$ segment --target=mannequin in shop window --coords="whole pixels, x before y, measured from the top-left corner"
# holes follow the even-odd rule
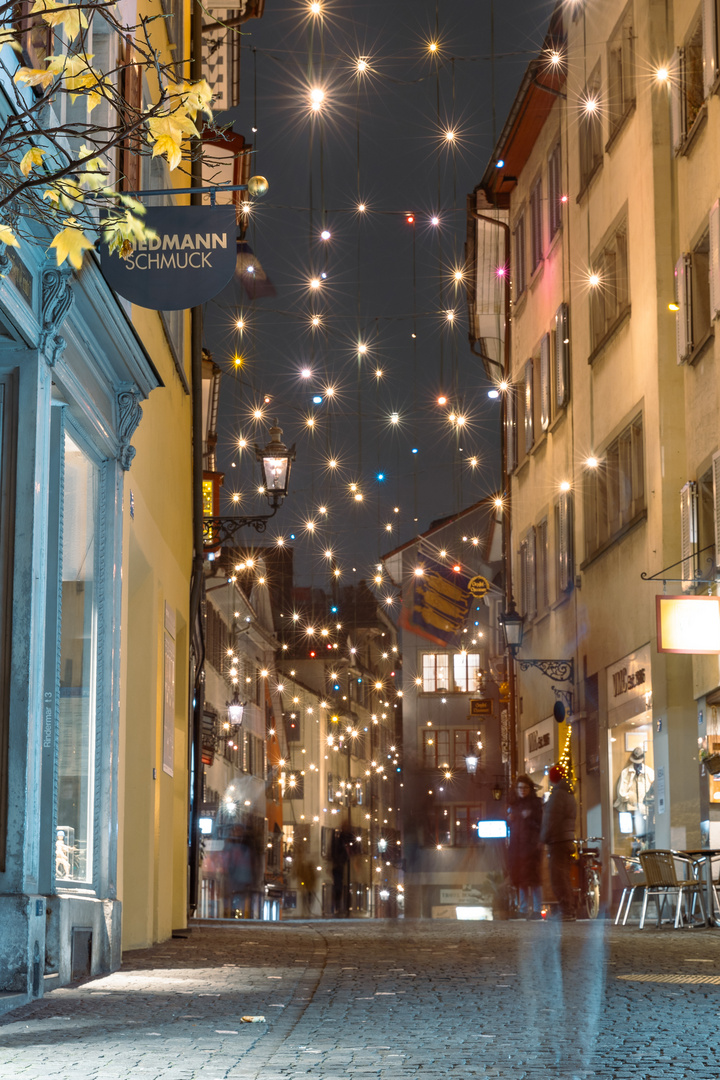
[[[654,770],[645,763],[645,753],[642,747],[635,747],[632,751],[628,762],[621,772],[618,779],[614,806],[620,813],[627,812],[632,814],[634,834],[641,847],[647,846],[648,834],[650,830],[651,806],[653,799]]]

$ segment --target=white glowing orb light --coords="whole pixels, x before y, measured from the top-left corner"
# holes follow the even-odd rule
[[[313,87],[310,92],[310,103],[313,111],[319,111],[322,107],[325,96],[324,91],[319,87]]]

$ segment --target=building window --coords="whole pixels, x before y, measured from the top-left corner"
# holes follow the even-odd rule
[[[299,742],[301,739],[301,724],[299,715],[296,713],[286,713],[284,716],[284,724],[286,739],[287,743],[294,742]]]
[[[711,268],[709,231],[706,231],[692,252],[681,255],[675,267],[675,296],[677,305],[676,322],[677,363],[681,363],[690,358],[697,347],[702,344],[712,327],[711,300],[715,302],[717,294],[717,267]]]
[[[530,199],[531,239],[531,272],[534,273],[543,258],[543,229],[542,206],[542,180],[538,179],[531,190]]]
[[[600,69],[598,64],[587,83],[578,103],[580,115],[579,132],[580,172],[580,188],[582,192],[602,162],[603,153],[602,142],[602,128],[600,102]]]
[[[523,210],[517,221],[514,234],[515,261],[514,276],[514,291],[516,300],[524,293],[527,285],[526,274],[526,246],[525,215]]]
[[[548,160],[548,213],[549,239],[552,240],[562,224],[562,202],[563,188],[561,171],[562,166],[561,144],[558,140]]]
[[[706,94],[704,63],[703,17],[699,14],[692,26],[684,45],[674,53],[670,67],[671,139],[674,152],[680,152],[703,106]],[[710,38],[708,53],[708,61],[710,65],[711,42]],[[703,8],[709,5],[704,3]]]
[[[610,135],[611,138],[619,128],[635,102],[634,65],[634,40],[632,3],[626,9],[612,34],[608,44],[608,104]]]
[[[452,847],[467,847],[479,842],[477,831],[478,822],[484,819],[483,807],[465,805],[444,807],[437,810],[434,816],[434,823],[433,834],[430,838],[431,844]]]
[[[472,754],[479,758],[483,748],[481,732],[475,729],[459,729],[454,731],[454,745],[453,768],[465,770],[467,756]]]
[[[55,875],[57,881],[92,882],[93,862],[98,620],[97,526],[100,495],[100,470],[67,433],[64,442],[64,455],[60,665],[60,687],[58,717],[58,760],[55,850]]]
[[[536,603],[538,615],[544,613],[549,607],[550,598],[549,571],[548,522],[545,517],[538,523],[535,540],[536,552]]]
[[[569,361],[570,339],[568,304],[562,303],[555,314],[554,343],[554,404],[556,414],[565,407],[569,399]]]
[[[585,506],[586,558],[590,557],[613,540],[619,532],[645,510],[644,459],[642,415],[638,415],[608,447],[596,466],[587,470],[585,476]]]
[[[562,492],[555,508],[556,562],[557,587],[559,596],[571,590],[574,583],[574,541],[572,496],[570,492]]]
[[[520,575],[519,586],[521,610],[527,619],[534,619],[536,612],[536,536],[535,529],[531,528],[521,542],[519,556],[519,564]]]
[[[448,692],[450,688],[450,656],[446,653],[438,654],[424,654],[422,660],[422,686],[423,692]]]
[[[449,768],[449,731],[441,729],[428,729],[422,732],[423,744],[423,768]]]
[[[471,693],[476,691],[480,666],[480,654],[463,652],[453,656],[453,688],[455,692]]]
[[[623,219],[611,232],[604,244],[595,254],[592,260],[592,272],[597,278],[597,283],[592,285],[590,298],[591,312],[591,344],[593,350],[597,349],[629,308],[627,220]]]
[[[525,455],[529,454],[532,449],[534,442],[534,420],[533,397],[533,362],[530,358],[525,364],[524,375],[523,408],[524,442]]]

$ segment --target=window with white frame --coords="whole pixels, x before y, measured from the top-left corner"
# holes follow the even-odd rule
[[[707,337],[720,308],[720,205],[717,200],[709,214],[708,228],[700,238],[691,252],[682,253],[675,266],[676,334],[676,354],[678,364],[688,360]]]
[[[570,591],[574,583],[574,542],[572,493],[567,491],[561,493],[555,507],[556,565],[557,590],[559,596]]]
[[[515,264],[513,278],[515,299],[517,300],[525,291],[527,283],[526,272],[526,243],[525,212],[523,211],[518,218],[515,226],[514,235]]]
[[[554,341],[554,406],[556,414],[567,405],[569,398],[569,366],[570,344],[569,311],[567,303],[562,303],[555,314]]]
[[[441,691],[448,692],[450,688],[450,655],[446,653],[425,653],[422,657],[422,692],[437,692]]]
[[[424,768],[449,768],[450,758],[450,732],[446,729],[427,729],[422,732],[422,759]]]
[[[535,271],[543,258],[543,246],[542,179],[538,178],[532,188],[530,196],[531,242],[531,274]]]
[[[580,112],[579,135],[580,170],[580,187],[582,192],[600,166],[603,158],[601,109],[600,104],[600,67],[598,63],[580,96],[578,107]]]
[[[622,124],[635,102],[633,6],[630,2],[617,24],[608,42],[608,107],[610,139]]]
[[[523,405],[524,449],[526,455],[530,453],[534,443],[534,439],[533,362],[531,358],[526,362],[524,372]]]
[[[477,687],[478,675],[480,668],[480,654],[462,651],[453,656],[453,689],[457,692],[471,693],[476,691]]]
[[[559,139],[548,159],[548,216],[549,240],[553,239],[562,224],[562,198],[563,194],[562,173],[562,162],[561,143]]]
[[[681,520],[682,592],[692,591],[697,583],[702,590],[707,589],[707,569],[710,563],[717,563],[717,553],[720,549],[720,505],[718,498],[720,491],[720,452],[713,456],[711,465],[697,480],[686,483],[681,490]]]
[[[611,541],[645,510],[643,425],[642,414],[638,414],[609,445],[604,453],[597,457],[597,464],[587,469],[585,475],[585,520],[586,558],[590,558]]]
[[[592,259],[592,272],[596,279],[591,285],[590,300],[591,328],[591,345],[593,350],[600,346],[629,308],[628,241],[627,219],[624,217],[614,226],[602,245],[595,253]]]
[[[701,11],[693,22],[683,45],[675,51],[670,64],[671,143],[675,153],[681,152],[702,109],[705,99],[713,85],[717,70],[716,20],[715,5],[711,0],[703,0]]]

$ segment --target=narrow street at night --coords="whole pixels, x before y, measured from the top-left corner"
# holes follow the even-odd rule
[[[676,1080],[717,1075],[717,1058],[708,1037],[718,1010],[720,939],[713,931],[619,928],[602,920],[567,925],[532,922],[434,922],[327,922],[202,928],[152,949],[126,953],[120,972],[53,992],[0,1020],[0,1077],[86,1080],[170,1077],[180,1080],[282,1080],[307,1076],[328,1080],[352,1077],[398,1078],[501,1077],[511,1080],[564,1077],[605,1080]],[[242,1022],[255,1015],[265,1022]]]

